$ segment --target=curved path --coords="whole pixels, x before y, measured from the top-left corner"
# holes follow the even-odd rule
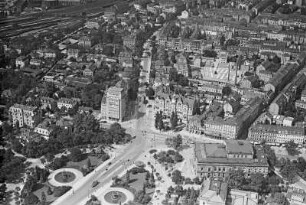
[[[103,191],[103,194],[97,197],[102,203],[100,204],[107,205],[113,205],[116,203],[111,203],[106,201],[104,197],[108,192],[114,191],[118,191],[124,193],[126,197],[126,199],[122,204],[129,202],[127,201],[132,201],[134,200],[134,196],[131,192],[126,189],[118,187],[110,187],[112,188],[108,188],[104,193]]]
[[[61,186],[71,186],[80,179],[84,177],[83,176],[82,172],[76,169],[72,168],[63,168],[56,170],[49,175],[48,180],[51,185],[56,187]],[[55,177],[58,173],[62,173],[60,172],[70,172],[74,174],[75,175],[75,179],[73,181],[69,182],[60,182],[56,180],[55,181]]]

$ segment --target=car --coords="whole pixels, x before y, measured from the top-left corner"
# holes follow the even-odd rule
[[[94,182],[93,180],[92,187],[96,187],[99,183],[99,182],[95,180]]]
[[[109,166],[113,163],[109,162],[108,165]]]

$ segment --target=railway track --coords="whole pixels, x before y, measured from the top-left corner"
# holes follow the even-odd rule
[[[28,14],[13,18],[9,19],[0,19],[0,38],[8,38],[20,35],[24,33],[49,27],[54,26],[59,22],[64,20],[63,18],[67,19],[75,17],[81,17],[83,12],[87,13],[87,18],[93,18],[99,14],[101,14],[104,9],[113,5],[117,3],[123,2],[123,0],[95,0],[97,1],[82,5],[75,6],[60,8],[62,9],[51,10],[32,14]]]

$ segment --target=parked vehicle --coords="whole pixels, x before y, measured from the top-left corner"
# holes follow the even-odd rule
[[[99,183],[99,182],[95,180],[94,182],[93,180],[92,187],[96,187]]]

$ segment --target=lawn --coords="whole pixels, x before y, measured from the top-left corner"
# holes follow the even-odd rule
[[[134,175],[135,174],[130,173],[130,181],[129,186],[137,192],[143,189],[143,185],[146,181],[145,178],[146,177],[146,173],[138,173]],[[154,188],[149,189],[148,187],[146,190],[147,195],[148,194],[153,194],[154,192]],[[124,179],[125,175],[123,178]]]
[[[55,180],[62,183],[67,183],[72,182],[75,178],[76,177],[74,173],[65,171],[58,173],[55,175]]]
[[[52,202],[56,200],[57,198],[58,197],[54,197],[53,194],[49,195],[47,193],[48,187],[47,185],[43,185],[42,187],[34,191],[33,193],[41,200],[42,194],[42,192],[45,192],[46,198],[46,202]]]

